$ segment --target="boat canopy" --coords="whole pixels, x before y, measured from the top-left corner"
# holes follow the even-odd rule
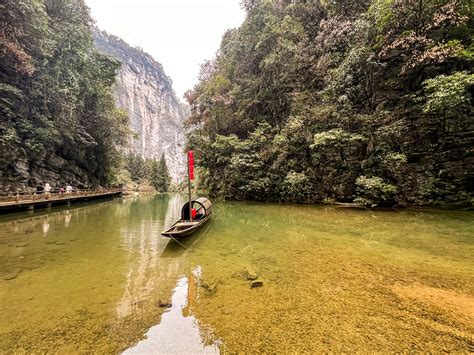
[[[208,215],[212,214],[212,204],[210,200],[204,197],[200,197],[200,198],[191,201],[192,207],[196,209],[196,220],[201,219]],[[189,211],[189,202],[188,202],[182,207],[181,214],[181,219],[184,220],[190,220]]]

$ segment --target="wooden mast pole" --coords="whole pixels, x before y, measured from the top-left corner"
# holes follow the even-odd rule
[[[192,208],[191,204],[192,200],[191,195],[191,189],[190,170],[190,156],[188,151],[187,156],[187,163],[188,181],[188,186],[189,204],[189,216],[191,223],[192,221]]]

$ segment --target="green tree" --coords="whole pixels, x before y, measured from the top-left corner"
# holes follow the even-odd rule
[[[171,181],[171,177],[169,173],[164,154],[163,153],[159,161],[154,160],[152,164],[150,180],[151,184],[155,187],[158,192],[167,192],[170,186]]]
[[[129,173],[132,181],[140,182],[148,178],[147,171],[146,163],[143,157],[139,154],[129,153],[126,158],[126,162],[125,166]]]
[[[457,72],[448,76],[444,75],[440,75],[433,79],[429,79],[424,82],[425,96],[418,98],[424,103],[422,107],[424,116],[435,125],[441,124],[442,132],[453,132],[467,130],[470,119],[473,115],[473,107],[471,103],[472,98],[469,90],[474,87],[474,74],[469,74],[466,72]]]
[[[153,164],[153,162],[154,160],[150,158],[146,158],[144,161],[144,178],[149,181],[150,181],[152,172]]]

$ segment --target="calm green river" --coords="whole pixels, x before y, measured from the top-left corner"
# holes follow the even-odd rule
[[[378,212],[322,206],[221,202],[214,203],[214,217],[201,231],[183,240],[184,246],[160,236],[160,232],[174,222],[186,195],[157,195],[135,197],[20,214],[0,216],[0,353],[25,352],[84,352],[140,354],[147,353],[291,352],[352,351],[474,351],[474,212],[422,211]],[[260,287],[250,288],[255,277],[264,284]]]

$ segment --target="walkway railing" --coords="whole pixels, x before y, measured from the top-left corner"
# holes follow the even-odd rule
[[[19,193],[7,195],[0,196],[0,203],[15,202],[19,203],[33,201],[53,200],[70,199],[78,197],[82,197],[102,195],[106,195],[114,193],[118,193],[124,191],[120,188],[111,188],[109,189],[81,190],[76,190],[69,192],[61,192],[39,193]]]

